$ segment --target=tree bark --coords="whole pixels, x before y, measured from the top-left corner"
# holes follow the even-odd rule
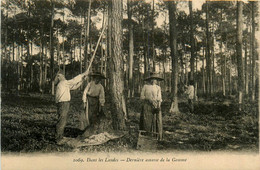
[[[242,1],[238,1],[237,4],[237,40],[236,45],[237,61],[238,79],[238,91],[239,101],[238,99],[240,106],[243,102],[242,103],[243,98],[244,82],[243,66],[242,59],[242,28],[243,24],[242,15],[243,2]],[[241,110],[241,107],[240,108]]]
[[[60,71],[60,44],[58,39],[57,44],[57,54],[56,52],[57,56],[57,61],[58,67],[58,71]],[[57,29],[57,37],[61,36],[59,34],[59,29]]]
[[[190,37],[191,53],[190,63],[191,73],[190,80],[194,80],[194,56],[195,58],[194,53],[194,35],[193,16],[192,5],[192,1],[189,1],[189,5],[190,19]]]
[[[171,50],[172,66],[172,87],[173,99],[170,110],[171,113],[179,113],[178,104],[177,88],[178,82],[178,65],[177,46],[177,34],[176,23],[177,25],[176,16],[176,3],[173,1],[169,1],[168,4],[169,14],[170,32],[170,46]]]
[[[84,56],[85,70],[87,70],[88,66],[88,55],[90,54],[88,54],[90,50],[90,29],[91,9],[92,0],[89,0],[89,4],[87,18],[87,24],[85,21],[85,32],[84,47]]]
[[[208,3],[206,0],[206,62],[207,78],[207,82],[206,80],[207,87],[206,85],[207,91],[207,96],[210,96],[211,94],[211,62],[210,45],[209,28],[209,14],[208,7]]]
[[[50,62],[51,78],[51,84],[52,86],[51,85],[52,89],[51,94],[54,95],[54,81],[53,83],[54,75],[54,47],[53,34],[54,18],[54,4],[52,0],[51,1],[52,10],[51,13],[51,20],[50,35],[50,56],[51,60]]]
[[[47,46],[45,49],[45,62],[44,75],[44,86],[46,86],[47,80],[47,75],[48,67],[48,63],[47,50]],[[49,92],[48,91],[48,93],[49,93]]]
[[[251,97],[252,101],[255,101],[255,78],[256,80],[255,75],[255,64],[256,66],[255,61],[256,57],[255,56],[255,7],[256,3],[252,1],[253,2],[250,2],[252,6],[252,19],[251,17],[252,26],[251,43],[251,51],[252,55],[251,57],[252,61],[252,65],[251,72],[252,80],[251,95],[252,95]]]
[[[202,67],[202,82],[203,94],[207,93],[206,92],[205,77],[205,65],[204,67],[205,63],[204,65],[205,61],[205,57],[206,57],[205,53],[205,49],[203,46],[203,52]]]
[[[64,69],[66,69],[66,65],[64,64],[66,64],[65,55],[65,51],[64,42],[65,44],[64,36],[62,36],[62,42],[63,40],[62,47],[62,53],[63,57],[62,55],[63,65],[63,74],[65,75],[66,70]],[[63,9],[63,24],[65,22],[64,19],[64,15],[65,15],[64,11],[64,7]]]
[[[127,117],[125,100],[124,93],[123,94],[124,88],[123,76],[124,74],[123,68],[122,49],[122,17],[123,19],[122,10],[123,10],[122,5],[122,1],[114,0],[112,0],[112,1],[109,6],[111,14],[111,15],[108,16],[112,18],[111,23],[111,47],[112,47],[110,55],[109,64],[109,83],[110,87],[111,103],[112,112],[113,128],[116,130],[123,130],[126,128],[125,121]]]
[[[43,26],[41,29],[40,37],[41,35],[40,40],[40,73],[39,77],[40,75],[39,80],[39,89],[42,94],[43,90],[42,88],[43,82],[43,49],[44,51],[43,44]]]
[[[23,72],[24,74],[23,67],[23,60],[22,55],[23,57],[23,48],[24,48],[22,44],[21,49],[21,89],[24,89],[24,85],[23,76],[24,78]]]
[[[7,56],[8,50],[7,51],[8,43],[8,25],[6,25],[5,32],[5,36],[4,34],[5,38],[5,43],[4,48],[5,54],[4,52],[5,56],[4,54],[6,60],[8,61],[7,57],[8,55]],[[6,5],[7,3],[6,17],[7,18],[8,18],[9,12],[8,14],[9,10],[9,0],[7,0]],[[10,62],[10,59],[9,60]]]
[[[21,89],[21,85],[20,82],[21,84],[20,77],[20,61],[19,63],[20,58],[19,60],[20,54],[20,47],[21,46],[17,45],[17,51],[16,55],[17,63],[17,88],[18,94]]]
[[[128,79],[129,85],[128,84],[129,89],[128,96],[131,97],[133,97],[133,63],[134,49],[133,32],[132,15],[132,0],[128,0],[127,2],[128,12],[128,22],[129,38],[129,54],[128,52],[129,60],[129,81]]]
[[[223,65],[221,71],[222,69],[222,93],[224,97],[226,94],[225,82],[226,74],[226,57],[224,54],[224,67]],[[222,36],[223,30],[222,32],[223,28],[222,27],[223,13],[221,8],[220,21],[220,36],[221,34],[220,41],[220,55],[222,60],[223,56],[223,41]]]
[[[156,70],[156,64],[155,59],[156,61],[155,56],[156,58],[155,53],[155,47],[154,40],[155,42],[154,37],[154,26],[153,22],[154,18],[154,0],[153,0],[152,11],[151,23],[152,25],[152,54],[153,66],[152,71],[155,72]]]
[[[147,40],[145,38],[145,27],[144,23],[145,25],[144,15],[142,15],[142,27],[143,33],[142,31],[143,45],[143,49],[144,65],[144,74],[145,76],[148,72],[149,70],[149,63],[148,52],[147,54],[148,50],[147,51],[148,47]],[[147,33],[148,35],[148,32]]]
[[[214,38],[213,27],[212,29],[212,37],[210,45],[211,50],[211,54],[210,57],[212,58],[212,62],[211,75],[211,81],[210,79],[211,89],[210,87],[211,91],[211,94],[215,93],[216,84],[215,83],[215,59],[214,44]]]
[[[248,49],[247,51],[248,46],[247,48],[248,45],[247,40],[247,35],[245,38],[245,47],[243,48],[245,48],[244,52],[245,56],[244,54],[245,58],[244,65],[245,79],[245,95],[248,95],[248,66],[247,68],[248,64],[247,62],[248,60],[248,55],[247,57]],[[248,32],[248,27],[246,30],[246,35]]]
[[[83,40],[82,35],[82,28],[81,26],[80,35],[80,42],[79,53],[80,67],[80,73],[82,73],[82,38]],[[80,23],[82,27],[82,15],[80,15]]]

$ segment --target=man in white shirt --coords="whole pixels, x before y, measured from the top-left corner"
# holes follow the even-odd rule
[[[194,84],[192,80],[190,80],[189,85],[186,91],[187,96],[188,94],[188,99],[189,109],[192,114],[194,111],[194,88],[193,84]]]
[[[58,117],[58,121],[56,125],[56,136],[55,138],[58,143],[63,137],[64,131],[65,125],[66,127],[68,113],[70,105],[71,96],[70,94],[70,90],[75,90],[79,87],[80,87],[84,78],[84,77],[88,75],[88,73],[87,71],[81,74],[70,80],[66,80],[65,76],[63,75],[61,71],[57,73],[57,74],[54,81],[55,85],[57,84],[56,91],[55,100],[57,104]]]

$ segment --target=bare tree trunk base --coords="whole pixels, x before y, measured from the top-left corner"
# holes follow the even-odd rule
[[[178,100],[176,99],[172,102],[170,110],[170,113],[175,114],[180,114],[180,112],[178,106]]]
[[[241,91],[239,91],[239,111],[243,110],[242,109],[242,95],[243,95]]]

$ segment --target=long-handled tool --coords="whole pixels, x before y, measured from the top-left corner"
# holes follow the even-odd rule
[[[86,71],[87,72],[89,72],[89,70],[92,64],[97,50],[102,37],[107,26],[106,27],[106,22],[105,20],[104,24],[101,34],[99,37],[98,41],[93,54],[90,60],[89,66],[88,67]]]

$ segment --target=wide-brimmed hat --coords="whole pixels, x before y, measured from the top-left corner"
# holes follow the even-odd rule
[[[98,77],[102,79],[106,79],[106,78],[102,73],[98,72],[93,72],[89,74],[89,76],[96,77]]]
[[[146,78],[143,80],[147,81],[153,79],[155,79],[159,81],[165,80],[159,75],[161,74],[155,73],[150,73],[150,75]]]

